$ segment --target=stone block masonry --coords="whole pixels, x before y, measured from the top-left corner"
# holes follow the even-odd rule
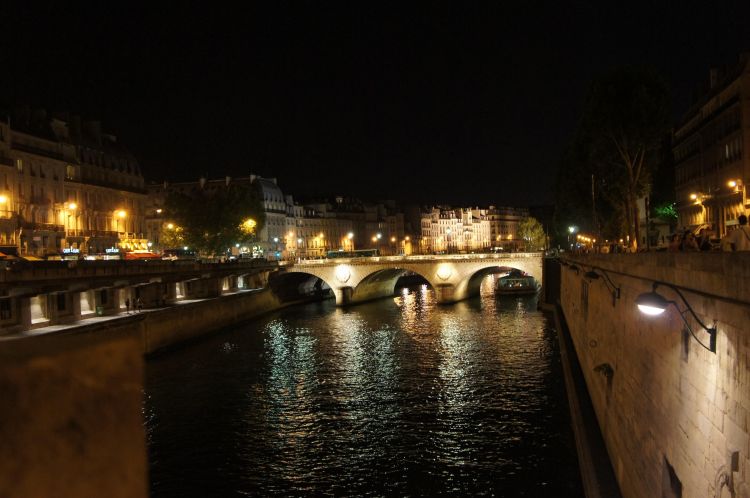
[[[750,441],[749,435],[750,389],[750,254],[728,253],[693,254],[647,253],[637,254],[580,256],[569,260],[579,267],[577,271],[568,266],[562,267],[560,302],[575,348],[622,494],[626,498],[661,496],[693,498],[720,497],[750,498]],[[701,320],[710,327],[715,321],[718,332],[716,354],[704,349],[690,336],[678,311],[672,305],[660,316],[650,317],[640,313],[635,304],[636,296],[651,291],[655,281],[677,286]],[[615,300],[603,279],[586,279],[585,272],[593,268],[605,271],[620,290],[620,298]],[[708,335],[688,313],[685,317],[698,338],[708,345]],[[665,285],[656,290],[668,300],[674,300],[684,312],[685,306],[674,291]]]
[[[7,498],[48,497],[70,498],[87,497],[135,498],[148,496],[146,446],[142,415],[143,359],[141,344],[128,323],[120,323],[94,334],[45,336],[27,340],[0,341],[0,442],[0,496]]]

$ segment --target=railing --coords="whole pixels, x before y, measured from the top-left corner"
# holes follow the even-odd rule
[[[362,264],[398,262],[443,261],[447,260],[456,261],[467,261],[504,260],[515,259],[534,258],[543,256],[543,252],[520,252],[516,253],[504,253],[500,254],[494,253],[458,254],[428,255],[411,255],[366,257],[346,258],[301,260],[298,265],[337,265],[342,263],[353,264]]]
[[[62,160],[64,159],[64,155],[60,152],[56,151],[51,151],[46,149],[33,146],[18,142],[14,142],[12,145],[12,148],[17,150],[31,153],[55,159]]]
[[[64,232],[65,230],[64,225],[60,225],[47,223],[30,223],[26,222],[20,224],[20,228],[27,230],[51,231],[58,232]]]

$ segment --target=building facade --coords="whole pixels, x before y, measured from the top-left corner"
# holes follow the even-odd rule
[[[86,254],[100,253],[107,249],[146,248],[144,217],[145,189],[139,166],[135,158],[119,145],[115,136],[102,133],[99,122],[81,123],[78,117],[48,117],[45,111],[20,110],[0,124],[0,244],[7,248],[15,247],[21,255],[45,256],[67,252]]]
[[[686,114],[674,131],[673,140],[678,220],[680,227],[696,228],[705,225],[717,236],[722,236],[736,224],[739,214],[748,214],[747,182],[750,177],[750,160],[746,152],[750,146],[750,54],[744,54],[736,66],[724,72],[714,70],[710,71],[709,87],[702,97]]]
[[[486,210],[463,208],[434,207],[428,212],[423,213],[421,221],[421,235],[419,243],[422,252],[429,253],[449,253],[476,252],[488,250],[491,246],[491,230],[490,223],[486,216]]]

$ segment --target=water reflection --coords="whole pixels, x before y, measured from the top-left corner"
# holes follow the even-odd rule
[[[580,492],[567,420],[554,337],[532,299],[494,297],[492,276],[484,279],[481,297],[451,306],[436,305],[433,291],[424,285],[398,291],[394,298],[340,310],[329,303],[299,307],[225,332],[149,361],[146,408],[153,496],[335,495],[350,496],[578,496]]]

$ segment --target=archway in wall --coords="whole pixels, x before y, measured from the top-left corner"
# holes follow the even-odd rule
[[[457,292],[464,294],[468,297],[478,296],[482,291],[482,285],[485,284],[484,291],[494,293],[497,279],[508,274],[513,270],[524,271],[517,268],[506,266],[495,266],[480,269],[458,284],[457,288]],[[487,277],[493,277],[490,279]]]
[[[271,274],[268,284],[273,293],[283,302],[288,302],[317,297],[320,298],[329,298],[333,297],[330,285],[322,279],[315,275],[304,272],[282,272],[284,273]]]
[[[426,284],[431,287],[429,281],[421,274],[401,268],[390,268],[376,271],[368,275],[362,279],[352,292],[352,301],[360,302],[395,295],[397,288],[417,284],[422,285]]]

